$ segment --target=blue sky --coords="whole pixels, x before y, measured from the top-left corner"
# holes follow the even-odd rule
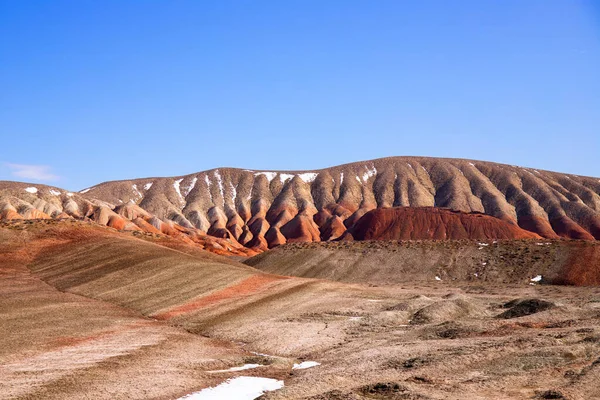
[[[568,0],[378,1],[329,0],[243,1],[20,1],[0,0],[0,179],[43,182],[75,191],[102,181],[138,177],[180,175],[217,167],[239,167],[253,169],[313,169],[384,156],[411,155],[471,158],[600,177],[600,2]]]

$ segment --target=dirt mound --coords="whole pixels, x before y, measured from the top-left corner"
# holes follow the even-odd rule
[[[411,324],[423,324],[440,323],[448,321],[452,321],[467,317],[481,317],[489,315],[485,309],[472,300],[463,296],[459,296],[442,300],[426,306],[414,313],[411,319]]]
[[[451,210],[429,207],[420,208],[396,207],[394,208],[380,208],[367,213],[351,228],[342,236],[341,240],[412,240],[435,239],[442,240],[473,239],[481,240],[492,239],[514,239],[541,238],[536,234],[522,229],[515,225],[491,216],[480,214],[470,214]]]
[[[504,307],[509,309],[499,315],[498,314],[498,318],[510,319],[530,315],[544,311],[555,307],[554,303],[539,299],[516,299],[504,304]]]

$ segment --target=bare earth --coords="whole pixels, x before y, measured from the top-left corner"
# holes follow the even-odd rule
[[[267,399],[592,399],[600,397],[600,288],[532,284],[529,276],[504,283],[498,280],[451,279],[451,267],[440,282],[424,274],[424,279],[376,279],[377,283],[341,278],[342,282],[298,276],[276,275],[166,239],[141,239],[96,225],[50,220],[0,225],[0,399],[173,399],[237,376],[257,376],[284,379],[285,388],[263,395]],[[263,364],[259,368],[238,372],[211,372],[248,363]],[[304,370],[291,370],[292,364],[302,360],[318,361],[322,365]]]

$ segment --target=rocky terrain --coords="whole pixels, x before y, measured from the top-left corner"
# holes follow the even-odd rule
[[[315,269],[322,262],[297,263],[312,250],[328,269],[336,256],[342,263],[329,280],[271,274],[202,250],[196,245],[168,236],[133,235],[91,222],[72,219],[36,219],[0,224],[0,399],[174,399],[241,376],[277,379],[281,388],[264,394],[264,399],[600,399],[600,288],[549,285],[545,277],[536,280],[535,272],[552,276],[568,243],[596,250],[596,242],[521,240],[478,242],[469,241],[296,243],[282,246],[256,257],[288,252],[298,265],[296,272]],[[423,270],[409,275],[410,280],[372,283],[369,274],[382,276],[393,261],[378,270],[376,261],[392,256],[397,249],[399,257],[421,255]],[[455,266],[445,265],[438,271],[431,268],[446,256],[457,259]],[[506,255],[521,256],[503,267],[510,270],[502,274],[499,264]],[[482,279],[467,276],[478,262]],[[395,275],[406,274],[409,264],[399,265]],[[309,360],[309,369],[296,368]],[[351,276],[350,269],[363,271]]]
[[[0,182],[0,219],[85,217],[120,230],[137,230],[148,233],[178,235],[216,251],[248,255],[289,242],[313,242],[339,239],[422,239],[549,238],[566,238],[592,240],[600,238],[600,179],[478,161],[416,157],[395,157],[349,164],[313,171],[258,171],[223,168],[172,178],[150,178],[108,182],[74,193],[48,186]]]
[[[82,195],[117,205],[132,202],[162,219],[172,220],[185,227],[193,227],[220,237],[230,236],[248,247],[268,248],[288,242],[330,240],[340,236],[366,213],[376,208],[397,207],[440,207],[468,213],[483,213],[546,238],[564,237],[589,240],[600,238],[600,179],[478,161],[414,157],[395,157],[355,163],[313,171],[257,171],[223,168],[172,178],[152,178],[103,183],[82,191]]]

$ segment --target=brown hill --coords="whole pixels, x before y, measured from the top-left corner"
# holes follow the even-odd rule
[[[342,236],[340,240],[410,240],[435,239],[440,240],[451,239],[455,240],[464,239],[518,239],[541,238],[537,234],[521,229],[516,225],[491,216],[480,214],[471,214],[452,210],[429,207],[412,208],[406,207],[397,207],[393,208],[381,208],[370,211],[362,217]]]
[[[132,202],[122,203],[116,206],[111,203],[96,199],[84,199],[80,194],[66,191],[60,188],[37,184],[31,184],[16,182],[0,181],[0,221],[10,221],[18,225],[20,221],[46,219],[71,219],[92,221],[100,225],[107,226],[120,231],[136,232],[153,236],[167,235],[189,244],[193,244],[214,253],[226,255],[248,256],[256,254],[254,250],[247,249],[229,236],[213,237],[183,221],[186,226],[182,226],[169,219],[161,220]]]
[[[530,280],[540,275],[543,284],[562,284],[580,286],[600,286],[600,242],[594,241],[538,240],[512,240],[465,240],[443,241],[422,240],[398,241],[345,241],[314,243],[297,243],[287,244],[248,259],[243,263],[269,273],[353,283],[367,283],[381,286],[419,282],[437,283],[438,279],[442,282],[469,282],[473,284],[527,285],[536,283]]]
[[[483,213],[547,238],[561,237],[592,240],[600,238],[600,179],[480,161],[418,157],[393,157],[344,165],[313,171],[260,171],[222,168],[171,178],[151,178],[103,183],[79,192],[88,200],[96,199],[113,204],[134,203],[162,220],[172,220],[185,227],[194,228],[223,238],[226,234],[249,247],[266,248],[297,240],[314,241],[327,240],[340,236],[346,228],[351,228],[367,212],[377,208],[396,207],[439,207],[470,213]]]

